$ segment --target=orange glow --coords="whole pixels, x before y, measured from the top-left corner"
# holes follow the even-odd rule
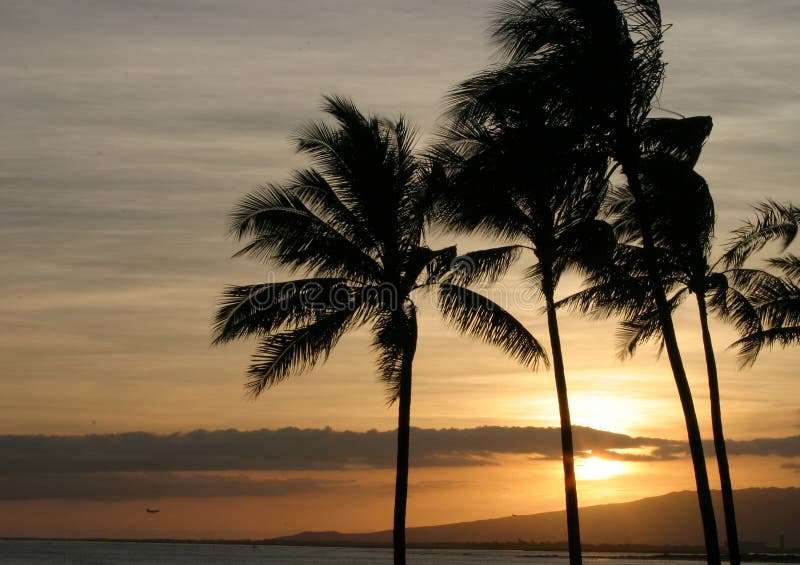
[[[576,475],[579,480],[604,480],[629,472],[628,465],[626,462],[603,459],[598,457],[588,457],[590,458],[578,459],[576,462]]]

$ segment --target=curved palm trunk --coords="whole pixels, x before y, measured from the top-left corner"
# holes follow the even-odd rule
[[[654,251],[655,247],[648,213],[644,202],[638,167],[631,163],[622,162],[623,173],[628,181],[628,185],[637,205],[644,252],[650,285],[654,296],[665,346],[683,410],[691,456],[694,470],[708,563],[712,565],[720,565],[719,544],[707,470],[698,422],[689,384],[679,349],[669,306],[665,292],[660,279]]]
[[[719,470],[729,556],[731,565],[740,565],[741,561],[733,495],[733,491],[723,429],[717,369],[715,357],[708,324],[708,318],[705,297],[697,292],[696,296],[698,303],[703,342],[708,376],[714,445]]]
[[[408,484],[411,391],[412,379],[412,367],[416,344],[416,320],[409,321],[413,326],[407,345],[404,349],[404,355],[399,395],[399,408],[398,421],[396,477],[393,528],[393,552],[395,565],[406,565],[406,545],[405,530]]]
[[[562,454],[564,474],[568,540],[570,565],[581,565],[582,561],[576,476],[574,465],[574,452],[570,413],[568,399],[566,379],[553,291],[549,288],[551,284],[546,280],[545,296],[549,335],[559,408]]]

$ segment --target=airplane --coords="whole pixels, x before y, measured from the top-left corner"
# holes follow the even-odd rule
[[[158,513],[161,511],[158,509],[154,509],[146,508],[146,512],[154,514],[154,513]]]

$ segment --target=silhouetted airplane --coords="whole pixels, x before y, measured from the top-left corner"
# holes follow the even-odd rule
[[[146,512],[149,513],[158,513],[161,511],[158,509],[154,509],[146,508]]]

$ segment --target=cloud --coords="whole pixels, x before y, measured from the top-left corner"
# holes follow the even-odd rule
[[[781,465],[781,468],[792,470],[796,473],[800,475],[800,464],[796,463],[785,463]]]
[[[726,445],[727,451],[729,455],[746,455],[767,456],[774,455],[786,457],[791,457],[800,456],[800,436],[794,436],[783,438],[764,438],[745,441],[727,440]]]
[[[62,499],[110,501],[194,497],[284,496],[363,487],[349,481],[291,475],[287,477],[259,476],[259,472],[331,471],[352,468],[391,470],[395,463],[395,431],[372,431],[360,432],[313,429],[286,428],[273,430],[239,431],[233,429],[169,434],[132,433],[76,436],[0,436],[0,500]],[[494,426],[463,429],[411,429],[412,467],[461,467],[499,464],[497,455],[527,455],[536,460],[557,460],[561,457],[560,431],[556,428]],[[659,438],[635,437],[580,426],[574,428],[575,451],[623,461],[665,461],[685,456],[687,449],[685,443]],[[800,457],[800,436],[728,442],[729,455]],[[458,485],[457,481],[424,481],[418,488]],[[782,467],[797,470],[800,466],[789,462]],[[707,453],[713,454],[713,445],[707,444]],[[374,488],[390,489],[388,484]]]
[[[255,478],[240,474],[235,476],[207,474],[182,475],[177,473],[157,472],[142,473],[49,473],[15,474],[0,483],[0,500],[60,499],[109,501],[178,498],[242,497],[247,496],[271,497],[313,493],[352,485],[352,481],[341,481],[300,478],[274,479]]]
[[[138,433],[74,436],[0,436],[0,474],[53,472],[60,473],[217,471],[330,470],[352,468],[392,468],[395,463],[395,431],[372,431],[362,432],[336,431],[329,428],[319,429],[282,428],[275,430],[239,431],[233,429],[212,431],[201,430],[165,435]],[[495,464],[494,456],[501,454],[528,454],[547,459],[557,459],[561,456],[560,431],[556,428],[516,427],[493,426],[464,429],[413,429],[411,439],[412,465],[422,467],[451,467]],[[665,439],[636,437],[583,427],[575,427],[575,450],[609,458],[633,461],[669,460],[682,455],[687,449],[683,443]],[[800,455],[800,436],[787,438],[727,442],[730,455]]]
[[[559,428],[515,427],[488,426],[468,429],[415,430],[414,442],[433,463],[444,454],[459,455],[466,459],[470,457],[488,460],[494,454],[534,454],[540,458],[557,459],[561,458],[561,443]],[[619,453],[611,450],[641,450],[649,447],[655,450],[663,449],[671,457],[672,451],[678,447],[679,443],[664,439],[636,437],[580,426],[573,426],[575,452],[591,452],[595,454],[603,454],[607,457],[619,459],[652,459],[653,455],[636,455]]]
[[[728,456],[766,456],[796,457],[800,456],[800,435],[781,438],[760,438],[742,441],[726,439],[726,449]],[[652,453],[653,459],[666,460],[682,456],[688,452],[688,447],[685,443],[675,442],[674,443],[656,448]],[[715,452],[713,441],[704,441],[704,449],[707,457],[713,457]]]
[[[62,472],[108,472],[266,470],[328,470],[352,467],[373,468],[392,468],[395,463],[395,431],[373,431],[364,432],[336,431],[329,428],[321,429],[284,428],[276,430],[241,431],[234,430],[196,431],[166,435],[139,433],[75,436],[0,436],[0,452],[8,454],[0,473],[57,471]],[[560,458],[560,434],[557,428],[509,427],[482,427],[470,429],[413,429],[411,443],[412,463],[417,466],[467,466],[491,464],[494,454],[536,454],[545,458]],[[647,445],[667,448],[672,442],[639,438],[587,428],[576,428],[575,446],[578,451],[635,448]]]

